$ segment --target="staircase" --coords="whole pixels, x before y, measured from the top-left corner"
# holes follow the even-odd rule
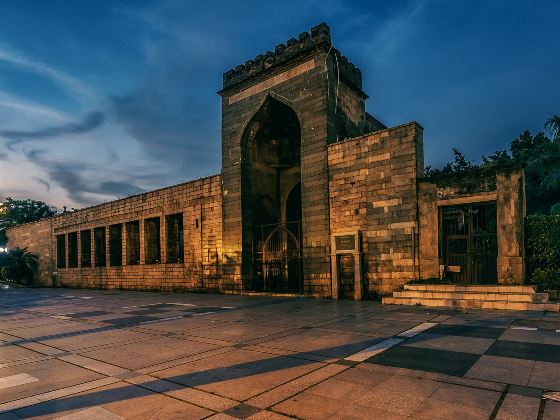
[[[514,285],[454,285],[432,284],[408,284],[403,286],[403,289],[395,290],[392,297],[386,297],[382,299],[383,304],[410,305],[419,305],[433,307],[468,308],[537,311],[550,311],[559,312],[560,304],[549,302],[548,293],[536,293],[534,288],[530,286]]]

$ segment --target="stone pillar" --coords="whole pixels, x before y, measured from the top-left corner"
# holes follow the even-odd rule
[[[437,186],[435,183],[425,182],[420,182],[418,186],[419,226],[419,274],[420,278],[439,278],[439,263],[438,248],[439,222],[438,217]]]
[[[126,223],[123,223],[121,228],[121,243],[122,241],[121,248],[121,265],[126,267],[127,263],[128,256],[127,249],[127,240],[128,242],[127,233],[127,228]]]
[[[339,292],[338,273],[337,254],[332,254],[331,257],[331,295],[332,299],[338,299],[339,297]]]
[[[167,263],[167,220],[164,214],[160,218],[160,263]]]
[[[354,300],[362,300],[363,296],[362,272],[361,267],[362,252],[360,252],[354,254],[354,271],[355,275],[354,296]]]
[[[525,182],[523,169],[518,169],[507,173],[500,173],[496,174],[497,197],[497,227],[498,259],[497,263],[498,279],[499,284],[524,284],[525,276],[524,249],[524,219],[526,214],[525,201]]]
[[[139,232],[140,252],[140,260],[139,265],[144,265],[146,260],[145,259],[145,229],[144,220],[143,218],[139,220]]]

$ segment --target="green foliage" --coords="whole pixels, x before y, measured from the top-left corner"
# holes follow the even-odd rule
[[[27,251],[27,248],[15,248],[6,253],[0,254],[0,278],[4,280],[24,285],[30,285],[33,283],[34,277],[38,269],[38,262],[39,258],[37,254]]]
[[[29,199],[23,200],[15,200],[9,197],[5,199],[5,201],[0,203],[0,247],[5,246],[7,241],[6,234],[6,229],[21,224],[35,221],[56,215],[56,211],[43,202]]]
[[[451,176],[474,170],[499,169],[511,165],[520,165],[525,167],[527,210],[529,214],[547,214],[552,211],[552,207],[557,204],[560,196],[560,116],[553,115],[545,122],[545,128],[550,134],[550,138],[541,132],[534,135],[527,131],[523,132],[520,136],[512,141],[509,151],[499,150],[488,156],[483,156],[480,164],[474,164],[468,161],[462,153],[453,148],[454,160],[446,164],[440,169],[426,168],[426,176]]]
[[[527,217],[525,226],[526,230],[526,266],[528,278],[534,283],[538,285],[541,290],[551,289],[560,290],[560,215],[552,215],[548,216],[540,215],[533,215]]]
[[[552,113],[545,123],[545,129],[547,129],[550,133],[552,138],[556,139],[560,137],[560,116],[553,114]]]
[[[449,176],[463,173],[470,170],[474,169],[476,167],[471,162],[467,160],[465,156],[457,149],[453,148],[454,160],[445,164],[441,169],[434,169],[429,166],[425,168],[425,176]]]

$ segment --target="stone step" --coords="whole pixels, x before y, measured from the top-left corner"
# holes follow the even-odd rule
[[[519,285],[459,285],[437,284],[404,284],[404,289],[409,290],[441,292],[471,292],[494,293],[535,293],[535,286]]]
[[[462,299],[442,299],[387,297],[382,298],[382,304],[409,305],[418,305],[432,307],[443,307],[469,309],[489,309],[510,310],[533,311],[545,311],[560,312],[560,304],[556,303],[543,303],[521,302],[472,300]]]
[[[536,293],[533,291],[530,293],[520,293],[500,292],[496,293],[465,291],[434,291],[428,290],[424,291],[420,290],[408,290],[397,290],[393,292],[393,297],[406,298],[437,299],[479,300],[490,301],[530,302],[533,303],[547,303],[549,298],[548,293]]]

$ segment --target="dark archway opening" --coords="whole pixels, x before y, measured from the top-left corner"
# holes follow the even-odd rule
[[[301,134],[299,121],[295,112],[289,106],[269,96],[262,106],[250,121],[244,134],[244,156],[242,172],[244,266],[244,288],[249,290],[298,292],[302,290],[301,261],[301,217],[302,213],[301,190]]]

